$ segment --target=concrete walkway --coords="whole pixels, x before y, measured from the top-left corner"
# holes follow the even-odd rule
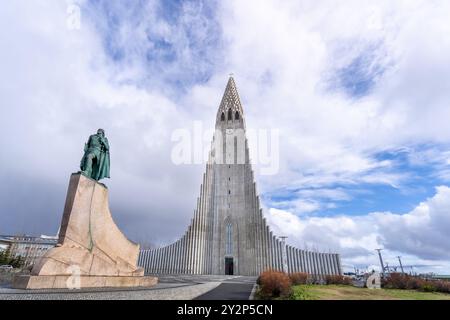
[[[209,300],[213,299],[226,300],[232,299],[241,300],[248,300],[256,279],[255,277],[219,276],[185,275],[155,275],[159,277],[159,282],[156,286],[149,288],[132,288],[128,289],[118,288],[105,288],[74,290],[61,289],[49,290],[31,290],[33,291],[13,289],[7,286],[0,286],[0,300],[190,300],[194,299]]]
[[[251,295],[256,282],[256,278],[252,277],[238,277],[230,280],[226,280],[217,287],[211,290],[206,293],[195,298],[194,300],[247,300],[251,299]]]

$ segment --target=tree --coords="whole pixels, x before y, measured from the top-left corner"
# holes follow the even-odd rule
[[[0,251],[0,265],[10,265],[14,267],[15,268],[20,268],[24,266],[25,260],[22,256],[12,257],[11,254],[10,248],[9,246],[6,250]]]
[[[6,264],[6,250],[1,250],[0,253],[0,265],[2,265]]]
[[[10,248],[9,245],[7,249],[0,252],[0,265],[7,265],[9,264],[11,260]]]

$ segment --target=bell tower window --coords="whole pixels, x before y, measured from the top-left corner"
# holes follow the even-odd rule
[[[225,121],[225,114],[226,113],[222,112],[221,117],[221,121]]]
[[[228,222],[226,226],[226,255],[232,255],[233,251],[232,230],[232,226],[231,222]]]
[[[230,108],[228,111],[228,120],[231,121],[232,119],[232,111]]]
[[[239,117],[239,113],[240,112],[236,111],[235,116],[235,120],[239,120],[240,116]]]

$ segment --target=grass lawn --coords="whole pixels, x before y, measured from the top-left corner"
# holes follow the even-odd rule
[[[450,300],[450,294],[421,292],[413,290],[381,289],[371,289],[340,285],[329,285],[325,286],[313,285],[301,285],[293,287],[295,300]]]

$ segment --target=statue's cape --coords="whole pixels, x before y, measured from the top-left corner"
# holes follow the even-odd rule
[[[110,178],[110,156],[109,151],[104,151],[102,152],[101,152],[99,161],[98,166],[98,171],[94,173],[97,175],[93,178],[98,181],[104,178]]]

